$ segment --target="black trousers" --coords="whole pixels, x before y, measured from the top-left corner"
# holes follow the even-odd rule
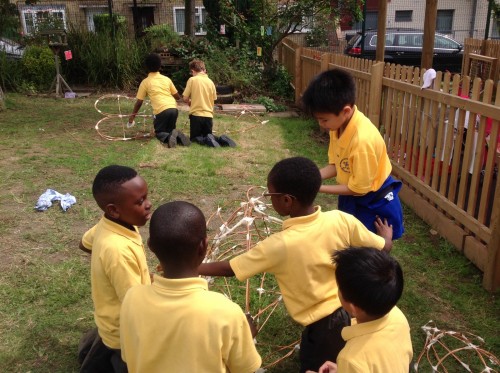
[[[155,129],[155,133],[157,137],[160,141],[165,142],[168,136],[176,127],[176,123],[178,116],[178,109],[172,108],[171,109],[167,109],[156,115],[155,116],[153,124]]]
[[[126,364],[121,357],[121,350],[117,349],[112,349],[106,346],[97,332],[97,329],[94,329],[85,336],[83,337],[79,347],[79,359],[82,363],[80,370],[80,373],[127,373],[128,371]]]
[[[303,331],[300,346],[300,364],[301,362],[300,372],[303,373],[309,370],[318,371],[320,366],[327,360],[335,362],[340,351],[344,346],[346,342],[342,339],[341,332],[344,327],[350,325],[350,317],[343,308],[339,308],[329,315],[307,326]]]
[[[209,117],[203,117],[199,116],[189,115],[190,123],[190,140],[194,141],[198,137],[205,137],[209,134],[212,134],[213,124],[213,118]]]

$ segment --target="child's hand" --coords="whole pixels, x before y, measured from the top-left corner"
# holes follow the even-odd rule
[[[317,373],[337,373],[337,364],[334,363],[330,361],[326,361],[319,369]],[[306,373],[316,373],[316,372],[309,370],[307,370]]]
[[[392,247],[392,243],[393,229],[392,225],[389,225],[386,218],[384,218],[384,222],[378,215],[375,220],[374,224],[376,228],[377,232],[378,235],[384,238],[386,242],[386,245],[383,250],[390,251]]]
[[[330,361],[326,361],[320,368],[318,372],[319,373],[337,373],[337,364],[334,363]]]
[[[253,339],[257,335],[258,331],[253,318],[252,317],[250,313],[245,313],[245,315],[247,319],[247,321],[250,327],[251,332]]]

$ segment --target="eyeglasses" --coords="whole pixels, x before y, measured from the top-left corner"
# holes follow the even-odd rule
[[[270,197],[274,195],[286,195],[293,199],[296,199],[296,197],[292,195],[287,193],[271,192],[270,192],[266,190],[262,194],[263,197]]]

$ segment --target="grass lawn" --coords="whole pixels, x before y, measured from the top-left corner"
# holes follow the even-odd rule
[[[199,206],[208,218],[220,206],[229,206],[235,201],[243,201],[248,187],[265,185],[267,173],[276,161],[286,157],[298,155],[309,157],[321,166],[327,162],[327,138],[320,134],[317,125],[310,120],[270,117],[257,118],[247,113],[238,119],[228,115],[216,117],[214,129],[218,134],[227,133],[237,142],[238,147],[214,149],[195,145],[185,148],[166,149],[155,140],[109,141],[99,136],[93,126],[103,117],[94,108],[95,97],[70,100],[32,97],[10,94],[6,98],[7,110],[0,113],[0,256],[0,372],[77,372],[76,350],[80,336],[93,326],[92,303],[90,294],[89,257],[77,248],[83,233],[99,220],[101,213],[91,196],[91,184],[97,171],[108,164],[122,164],[136,168],[148,183],[153,206],[175,199],[189,201]],[[431,234],[431,229],[410,210],[404,208],[406,234],[394,245],[393,254],[400,262],[405,274],[405,291],[399,305],[408,318],[411,326],[415,359],[421,353],[426,337],[421,327],[432,319],[438,328],[481,336],[485,341],[484,348],[498,356],[500,352],[500,303],[497,296],[487,293],[481,286],[482,273],[443,239]],[[279,358],[278,347],[289,344],[300,338],[301,329],[288,318],[281,305],[270,319],[258,339],[258,347],[268,364]],[[48,188],[75,196],[78,203],[65,212],[56,204],[43,213],[35,211],[34,206],[39,196]],[[270,368],[268,372],[298,371],[297,353]],[[321,194],[316,201],[326,210],[336,208],[336,199]],[[462,358],[474,372],[482,371],[470,349]],[[189,134],[186,113],[181,112],[177,127]],[[432,372],[424,357],[419,372]],[[453,363],[448,366],[448,372],[466,371]],[[149,266],[153,272],[157,263],[148,251]],[[147,239],[147,226],[140,230]],[[243,285],[236,282],[231,286],[237,289]],[[451,340],[448,347],[457,347]]]

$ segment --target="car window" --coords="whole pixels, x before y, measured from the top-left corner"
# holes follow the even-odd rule
[[[361,36],[360,34],[356,34],[356,35],[352,37],[349,41],[347,45],[350,47],[352,47],[357,44]]]
[[[395,34],[393,33],[388,33],[390,34],[386,34],[386,38],[385,43],[386,46],[391,46],[395,45]]]
[[[398,46],[411,47],[422,47],[422,42],[423,38],[421,34],[418,34],[413,33],[409,34],[399,34],[398,37]]]
[[[376,34],[371,36],[367,35],[367,39],[368,37],[369,39],[368,45],[376,47],[377,43],[377,36]]]
[[[459,46],[456,42],[445,37],[440,35],[435,35],[435,42],[434,47],[436,48],[453,49],[457,49],[460,47]]]
[[[398,46],[409,46],[414,43],[413,42],[411,39],[412,39],[412,35],[406,34],[400,34],[398,40]]]

